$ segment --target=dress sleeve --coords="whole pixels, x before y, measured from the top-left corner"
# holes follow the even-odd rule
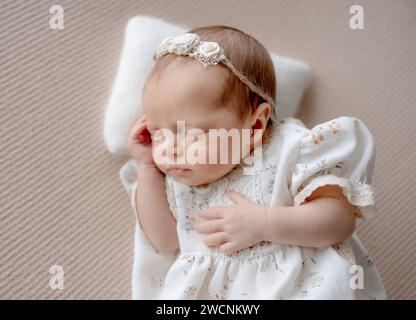
[[[340,186],[344,194],[355,209],[355,214],[357,218],[367,221],[375,216],[376,212],[374,192],[371,182],[375,161],[375,147],[374,140],[369,130],[362,121],[357,118],[344,116],[320,124],[302,133],[300,140],[299,154],[295,163],[291,179],[290,190],[295,206],[301,205],[316,189],[327,184]]]
[[[163,283],[169,269],[176,259],[177,255],[172,253],[164,252],[159,251],[150,241],[144,231],[140,222],[137,210],[136,199],[137,184],[136,173],[137,164],[135,160],[131,159],[123,165],[119,172],[119,175],[125,190],[129,196],[131,206],[135,215],[136,222],[134,246],[133,279],[132,277],[132,298],[136,300],[160,299],[163,287]]]

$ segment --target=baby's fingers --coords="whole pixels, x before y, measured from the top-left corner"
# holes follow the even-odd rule
[[[137,128],[135,133],[135,137],[138,139],[148,134],[147,125],[146,123],[141,123]]]
[[[211,246],[218,246],[229,241],[227,237],[225,232],[218,232],[209,235],[204,238],[203,241],[206,245]]]
[[[146,122],[145,118],[142,118],[145,116],[140,117],[137,121],[136,121],[131,130],[133,132],[135,132],[144,125],[146,125],[147,122]]]
[[[222,209],[217,207],[210,207],[212,208],[203,209],[197,214],[198,218],[209,219],[216,219],[223,218],[224,214]]]
[[[146,120],[146,115],[144,114],[142,115],[138,118],[137,123],[141,123],[146,122],[147,118]]]
[[[194,225],[195,230],[201,233],[211,233],[223,231],[223,225],[222,221],[217,219],[218,220],[210,220],[203,222],[196,222]]]
[[[147,125],[144,121],[143,123],[136,123],[136,124],[132,129],[130,135],[130,139],[135,142],[144,144],[152,142],[151,141],[151,139],[150,134],[147,129]]]
[[[147,123],[146,117],[143,113],[143,115],[139,117],[137,121],[135,122],[130,131],[130,134],[135,133],[142,125]]]

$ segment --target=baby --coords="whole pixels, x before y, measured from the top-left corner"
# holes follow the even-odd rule
[[[137,216],[138,230],[142,237],[136,238],[136,249],[142,246],[141,261],[135,261],[134,298],[146,299],[384,299],[386,294],[375,268],[354,232],[357,218],[364,218],[375,212],[374,199],[370,181],[374,163],[374,146],[370,132],[358,118],[341,117],[307,129],[301,121],[293,118],[279,119],[275,111],[276,81],[273,63],[267,51],[256,39],[237,29],[223,26],[209,26],[195,29],[183,35],[167,38],[161,43],[155,56],[156,63],[146,81],[142,94],[143,114],[131,130],[127,146],[135,163],[136,178],[132,190],[132,204]],[[214,129],[237,133],[236,138],[211,135]],[[255,161],[258,167],[255,171],[246,170],[254,167]],[[200,161],[186,161],[193,157]],[[246,165],[248,158],[253,166]]]

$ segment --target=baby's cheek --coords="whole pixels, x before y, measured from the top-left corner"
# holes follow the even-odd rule
[[[216,144],[215,145],[215,141],[208,141],[206,145],[206,151],[207,149],[206,156],[208,165],[209,164],[220,164],[221,159],[220,156],[220,148],[218,140]]]
[[[218,154],[223,156],[227,164],[231,165],[232,164],[237,164],[240,162],[241,156],[240,138],[234,138],[236,139],[229,138],[228,140],[228,144],[224,143],[223,145],[219,145],[217,149]]]
[[[210,140],[207,138],[205,146],[204,147],[202,144],[200,148],[205,147],[206,159],[206,164],[227,164],[231,163],[232,149],[231,141],[227,144],[222,142],[222,139],[218,138],[214,138],[214,140]]]
[[[167,146],[162,142],[154,142],[153,140],[152,145],[152,157],[154,162],[158,165],[162,165],[162,166],[168,162],[167,153]]]

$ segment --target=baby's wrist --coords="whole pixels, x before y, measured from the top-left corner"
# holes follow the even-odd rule
[[[138,167],[137,165],[138,170],[141,169],[152,169],[156,168],[157,169],[156,165],[153,163],[146,163],[138,162]]]
[[[264,215],[263,223],[264,221],[263,227],[264,225],[262,236],[263,234],[263,240],[266,241],[280,243],[284,238],[284,230],[286,226],[286,222],[285,217],[289,213],[285,212],[288,207],[266,206],[264,211]]]
[[[151,174],[153,173],[162,174],[162,173],[159,168],[155,165],[153,164],[143,163],[139,163],[137,167],[136,172],[137,176],[139,176],[143,174]]]
[[[262,218],[263,216],[262,223],[262,234],[261,232],[262,237],[262,241],[272,241],[271,237],[270,236],[270,230],[269,226],[270,220],[270,208],[272,207],[265,206],[267,207],[262,207],[262,211],[263,213]]]

